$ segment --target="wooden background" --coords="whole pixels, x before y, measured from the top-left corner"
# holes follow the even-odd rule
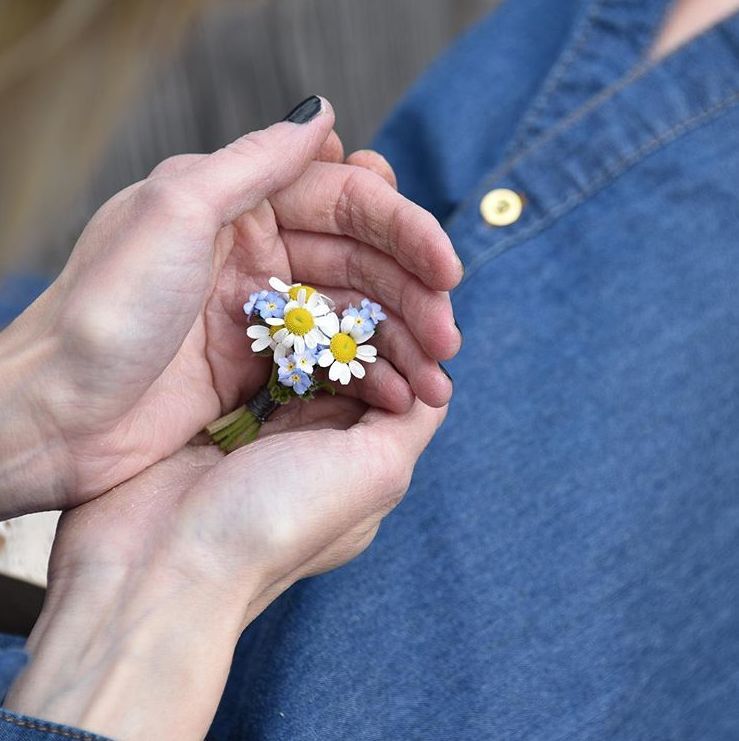
[[[196,25],[177,57],[152,69],[140,95],[123,116],[107,154],[85,192],[77,195],[64,221],[27,250],[26,268],[52,276],[61,268],[83,226],[97,206],[122,187],[145,176],[158,161],[174,153],[211,151],[241,134],[282,118],[293,105],[314,92],[329,97],[337,110],[337,128],[349,151],[366,145],[400,95],[457,34],[495,6],[499,0],[268,0],[261,2],[222,0]]]

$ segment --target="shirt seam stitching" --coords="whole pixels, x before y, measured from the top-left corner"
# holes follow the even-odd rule
[[[65,738],[74,739],[77,741],[95,741],[102,737],[86,732],[61,729],[49,724],[39,721],[26,720],[21,718],[17,718],[6,713],[0,710],[0,720],[25,729],[36,730],[57,735]]]
[[[564,133],[581,118],[596,109],[629,85],[637,80],[655,65],[651,60],[639,64],[628,73],[589,99],[580,106],[529,143],[527,147],[519,150],[493,170],[490,174],[483,178],[472,196],[468,198],[461,204],[447,223],[448,229],[464,215],[465,211],[479,199],[479,193],[487,190],[509,174],[519,162],[558,136]]]
[[[527,132],[531,132],[536,120],[540,117],[551,98],[555,93],[565,75],[572,66],[592,32],[594,28],[594,22],[598,12],[604,5],[606,0],[594,0],[582,18],[572,38],[562,52],[550,73],[547,77],[517,129],[512,141],[510,153],[506,161],[515,156],[524,148]]]
[[[464,283],[486,263],[509,249],[541,232],[555,220],[568,211],[578,206],[594,193],[613,182],[643,159],[676,140],[684,134],[696,130],[739,102],[739,91],[734,91],[731,95],[679,122],[669,129],[653,137],[637,149],[619,160],[585,184],[583,188],[549,209],[537,219],[518,233],[502,240],[479,255],[466,267]]]

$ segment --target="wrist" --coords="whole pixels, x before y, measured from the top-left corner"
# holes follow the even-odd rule
[[[242,625],[243,613],[221,595],[210,594],[203,586],[166,567],[163,563],[149,564],[106,571],[105,579],[98,579],[96,588],[91,590],[88,577],[60,578],[53,581],[42,614],[28,642],[30,662],[7,696],[6,705],[12,711],[84,729],[115,738],[204,738],[220,699]]]
[[[0,519],[35,511],[60,508],[64,503],[65,492],[72,489],[71,479],[73,474],[66,444],[57,427],[50,410],[46,391],[63,382],[55,371],[56,341],[52,335],[29,331],[29,323],[23,316],[0,334],[0,406],[3,410],[3,422],[0,426]]]

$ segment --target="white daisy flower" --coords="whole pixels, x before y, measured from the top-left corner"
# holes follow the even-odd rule
[[[283,317],[272,317],[265,320],[268,325],[277,328],[274,334],[274,340],[287,348],[294,348],[295,353],[303,353],[306,348],[313,349],[320,343],[326,344],[327,340],[322,331],[322,326],[325,322],[330,309],[315,290],[308,296],[307,287],[299,287],[296,300],[291,300],[285,305]]]
[[[345,316],[340,322],[336,314],[330,314],[322,329],[329,339],[329,347],[321,352],[318,357],[318,364],[322,367],[329,367],[329,379],[333,381],[337,380],[343,385],[347,385],[353,376],[360,379],[365,376],[365,369],[359,361],[366,363],[374,363],[377,358],[377,349],[373,346],[363,344],[375,333],[363,334],[357,331],[353,316]]]
[[[298,299],[298,294],[301,289],[306,290],[306,299],[310,298],[313,294],[317,294],[324,303],[333,311],[335,307],[333,300],[326,295],[318,293],[313,287],[298,283],[292,284],[288,284],[276,277],[269,278],[269,285],[275,290],[285,294],[294,301]]]
[[[252,324],[247,329],[247,336],[254,340],[251,346],[252,351],[256,353],[261,352],[268,348],[274,351],[274,357],[275,361],[283,357],[287,354],[287,348],[279,343],[275,340],[276,328],[259,324]]]

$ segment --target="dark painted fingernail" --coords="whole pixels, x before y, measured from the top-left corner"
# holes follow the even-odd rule
[[[283,120],[294,123],[301,124],[307,123],[317,116],[322,107],[322,101],[320,97],[313,95],[308,98],[296,106]]]
[[[451,375],[445,367],[440,363],[439,362],[439,367],[441,370],[445,375],[452,383],[453,384],[454,383],[453,379]]]

